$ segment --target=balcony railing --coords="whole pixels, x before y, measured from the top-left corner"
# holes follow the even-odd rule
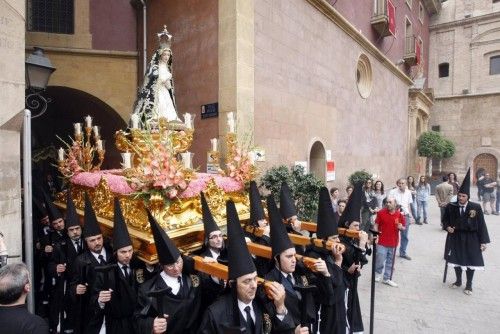
[[[416,37],[414,36],[407,36],[405,39],[405,50],[403,58],[406,63],[411,66],[415,64],[417,59],[416,54]]]
[[[379,33],[379,35],[383,37],[391,35],[391,33],[389,30],[389,16],[387,8],[387,0],[374,0],[374,11],[371,20],[371,24],[374,29]]]

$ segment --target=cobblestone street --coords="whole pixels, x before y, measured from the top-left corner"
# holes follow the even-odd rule
[[[428,225],[411,225],[408,253],[412,258],[411,262],[396,256],[395,271],[392,279],[400,286],[395,288],[376,282],[375,324],[374,333],[500,333],[500,267],[498,259],[500,258],[500,248],[496,247],[495,242],[500,234],[500,216],[485,215],[491,241],[484,255],[486,271],[476,271],[473,283],[473,296],[465,296],[462,289],[452,290],[447,286],[454,281],[455,273],[451,267],[448,271],[447,285],[442,283],[444,264],[443,256],[446,233],[441,230],[439,222],[439,209],[433,195],[429,203],[430,219]],[[359,292],[365,330],[365,334],[369,332],[370,288],[371,262],[364,269],[359,282]],[[472,195],[474,202],[477,196]]]

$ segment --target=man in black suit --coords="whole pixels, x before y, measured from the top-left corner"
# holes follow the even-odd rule
[[[270,223],[272,254],[275,265],[273,269],[265,276],[266,280],[277,282],[283,285],[286,293],[285,306],[293,319],[295,326],[301,325],[312,329],[312,325],[316,323],[317,314],[314,299],[315,293],[322,293],[328,283],[328,278],[329,274],[325,262],[321,259],[317,259],[313,269],[317,275],[307,272],[305,267],[301,264],[297,264],[295,247],[291,242],[272,195],[267,198],[267,204]],[[309,284],[315,284],[314,289]]]
[[[462,270],[466,268],[466,276],[467,280],[464,292],[467,295],[472,295],[472,282],[475,270],[484,270],[484,262],[482,253],[486,248],[486,244],[490,242],[487,227],[484,218],[482,209],[480,204],[469,201],[470,195],[470,168],[457,194],[458,201],[450,203],[447,205],[443,219],[443,227],[448,233],[445,248],[445,259],[449,265],[454,267],[456,275],[456,280],[449,288],[459,288],[462,284]]]
[[[85,194],[84,236],[87,249],[82,254],[78,255],[74,263],[70,287],[70,293],[72,302],[76,304],[77,311],[75,314],[75,333],[99,333],[103,324],[103,314],[99,313],[96,314],[94,306],[90,301],[90,295],[94,287],[96,274],[95,267],[106,265],[110,260],[112,255],[112,251],[110,247],[105,247],[103,237],[96,216],[89,198],[87,194]]]
[[[28,312],[25,303],[27,295],[31,288],[28,269],[24,263],[10,264],[0,268],[0,328],[2,333],[17,334],[49,334],[48,326],[45,321],[41,318]]]
[[[209,207],[204,195],[201,191],[200,196],[204,229],[204,244],[205,250],[200,255],[204,257],[209,257],[222,263],[227,262],[227,255],[222,232],[215,221]],[[202,305],[201,309],[205,309],[223,293],[226,282],[216,277],[201,273],[200,276],[202,280],[203,289],[202,294]]]
[[[201,295],[200,278],[196,275],[183,273],[184,266],[184,260],[179,251],[163,229],[159,225],[148,210],[148,216],[157,251],[159,261],[163,268],[161,272],[147,282],[143,283],[138,292],[138,301],[135,313],[135,322],[137,333],[162,333],[166,331],[170,334],[195,333],[199,323],[199,313],[201,302]],[[157,293],[157,296],[151,296],[151,293]]]
[[[267,293],[272,298],[273,302],[268,299],[257,285],[257,275],[255,266],[246,246],[244,236],[233,201],[228,201],[226,205],[228,233],[228,276],[232,292],[221,297],[206,310],[198,334],[224,334],[227,330],[240,331],[246,330],[246,333],[258,334],[272,332],[295,333],[301,333],[301,327],[295,328],[292,317],[285,306],[285,288],[277,282],[269,282]],[[308,333],[306,328],[302,333]]]
[[[105,270],[97,273],[93,294],[91,299],[97,313],[103,313],[105,317],[106,334],[132,334],[137,333],[134,329],[134,325],[133,316],[135,307],[137,303],[137,291],[140,283],[136,274],[136,271],[139,261],[133,257],[133,247],[121,209],[119,199],[115,197],[114,208],[113,247],[115,250],[115,256],[111,262],[115,266],[108,266],[109,270]]]
[[[71,190],[67,191],[67,206],[65,222],[67,232],[62,239],[57,242],[53,247],[53,253],[49,263],[49,272],[52,278],[53,285],[51,290],[50,299],[50,314],[49,321],[51,332],[57,332],[57,327],[60,323],[60,333],[71,333],[73,330],[75,305],[71,302],[69,292],[70,275],[73,271],[73,265],[77,256],[83,252],[85,246],[81,237],[82,231],[73,201],[71,195]]]

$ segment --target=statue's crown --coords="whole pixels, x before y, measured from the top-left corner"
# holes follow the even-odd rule
[[[172,37],[172,36],[168,31],[166,25],[164,25],[164,30],[157,34],[160,48],[163,49],[171,49]]]

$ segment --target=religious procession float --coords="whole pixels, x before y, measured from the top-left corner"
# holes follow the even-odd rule
[[[150,263],[157,262],[157,257],[146,209],[149,209],[158,222],[180,249],[187,252],[200,247],[203,237],[203,228],[200,198],[200,192],[203,191],[213,215],[220,227],[224,229],[226,224],[225,202],[230,199],[235,203],[240,219],[244,220],[249,218],[249,201],[245,186],[255,177],[257,172],[251,151],[238,145],[236,130],[236,121],[232,112],[227,113],[228,132],[225,136],[225,169],[218,168],[217,174],[200,173],[193,168],[192,161],[193,154],[189,150],[195,133],[194,124],[194,115],[185,112],[182,122],[177,115],[172,72],[172,54],[171,47],[172,37],[165,28],[158,36],[160,46],[153,55],[146,72],[143,85],[138,94],[128,128],[115,133],[115,145],[122,153],[122,165],[120,169],[100,170],[106,152],[104,142],[100,136],[100,127],[94,123],[91,116],[85,117],[84,123],[74,123],[74,137],[58,150],[58,169],[69,184],[71,193],[79,215],[83,216],[85,192],[89,195],[104,235],[110,236],[113,228],[113,198],[118,197],[137,255],[143,260]],[[213,166],[221,166],[218,138],[211,140],[210,156]],[[56,203],[62,210],[66,208],[64,192],[57,195]]]

